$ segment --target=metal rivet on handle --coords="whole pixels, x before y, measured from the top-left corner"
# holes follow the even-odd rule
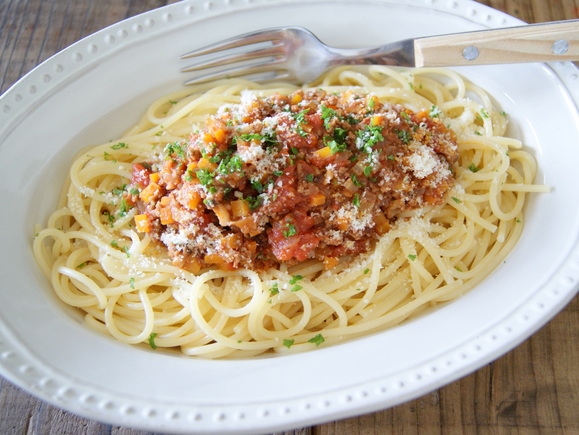
[[[552,52],[555,54],[560,55],[564,54],[568,51],[569,47],[569,42],[566,40],[561,39],[563,40],[558,40],[553,43],[552,46]]]
[[[468,46],[463,49],[463,50],[462,54],[465,59],[471,61],[475,59],[479,56],[479,50],[474,46]]]

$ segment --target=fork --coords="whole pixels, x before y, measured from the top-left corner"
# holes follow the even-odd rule
[[[182,72],[195,72],[200,73],[184,84],[196,84],[226,78],[243,77],[261,81],[278,79],[301,84],[313,81],[330,67],[340,65],[373,64],[407,67],[432,67],[531,62],[570,61],[579,60],[579,19],[561,21],[407,39],[372,48],[350,49],[330,47],[319,40],[313,33],[302,27],[272,28],[244,34],[184,54],[181,59],[196,58],[197,62],[183,69]]]

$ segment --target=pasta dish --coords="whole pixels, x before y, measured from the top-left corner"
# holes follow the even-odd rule
[[[57,295],[66,304],[83,311],[86,324],[123,342],[168,349],[206,358],[249,357],[265,353],[290,353],[313,349],[392,327],[465,294],[501,263],[518,240],[524,225],[523,210],[528,193],[548,191],[544,186],[533,184],[537,169],[535,160],[519,141],[505,136],[509,115],[495,108],[488,93],[449,69],[399,70],[381,66],[337,67],[307,86],[299,87],[283,83],[263,84],[231,79],[191,87],[157,99],[138,123],[117,140],[87,148],[74,159],[59,205],[33,240],[34,255]]]

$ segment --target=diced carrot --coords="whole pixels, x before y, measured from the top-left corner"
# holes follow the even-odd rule
[[[243,237],[242,235],[238,233],[233,233],[235,234],[231,234],[227,235],[223,240],[230,249],[239,250],[243,242]]]
[[[204,262],[208,264],[221,264],[225,262],[224,259],[220,255],[216,254],[208,254],[204,256]]]
[[[136,226],[137,231],[141,232],[148,233],[151,231],[151,223],[148,218],[146,214],[137,214],[134,218]]]
[[[166,225],[174,223],[174,222],[170,206],[164,206],[159,208],[159,215],[161,224]]]
[[[151,173],[149,176],[150,182],[152,182],[157,183],[160,179],[160,174],[156,172],[155,173]]]
[[[204,133],[203,134],[203,141],[208,144],[213,143],[214,140],[212,135],[210,133],[206,132]]]
[[[304,124],[300,124],[301,129],[309,133],[313,130],[313,126],[309,124],[303,123]]]
[[[334,268],[339,262],[339,259],[335,257],[325,257],[323,261],[324,267],[326,270],[330,270]]]
[[[302,95],[298,93],[294,93],[291,97],[290,102],[292,104],[297,104],[301,102],[303,98],[303,96]]]
[[[201,197],[198,192],[194,191],[190,191],[188,196],[189,200],[187,205],[189,209],[193,210],[194,209],[199,205],[201,201]]]
[[[348,220],[344,218],[338,218],[336,219],[337,223],[337,226],[339,230],[344,231],[348,230],[349,225],[348,224]]]
[[[234,218],[238,218],[248,216],[250,212],[250,208],[248,202],[244,200],[240,199],[241,200],[236,200],[231,202],[231,211],[232,215]]]
[[[416,114],[416,117],[419,119],[427,118],[429,116],[429,112],[425,110],[422,110]]]
[[[212,133],[213,136],[216,142],[221,143],[225,142],[227,133],[224,129],[218,129]]]
[[[383,123],[383,116],[381,115],[374,115],[371,119],[371,125],[375,126],[380,125]]]
[[[320,192],[319,192],[312,194],[309,198],[309,202],[311,206],[316,206],[321,205],[325,203],[326,198],[324,194]]]
[[[250,236],[251,237],[255,236],[261,233],[263,230],[258,227],[255,220],[250,216],[248,216],[231,222],[231,226],[232,225],[240,229],[242,233]]]
[[[153,202],[155,194],[161,190],[160,186],[154,182],[151,182],[147,187],[140,192],[139,197],[145,202],[149,203]]]
[[[327,146],[318,150],[313,153],[314,154],[319,158],[326,158],[331,156],[332,154],[331,148]]]
[[[208,171],[213,172],[217,168],[217,164],[213,163],[206,158],[202,157],[198,162],[197,164],[199,169],[207,170]]]
[[[225,205],[221,204],[220,204],[213,208],[214,212],[218,218],[221,225],[226,226],[224,225],[229,225],[231,221],[230,214]]]
[[[186,263],[185,268],[192,273],[196,274],[197,273],[201,270],[202,266],[202,262],[194,257],[189,257]]]
[[[380,235],[384,234],[390,230],[390,223],[384,214],[384,213],[380,212],[373,216],[373,219],[376,232]]]

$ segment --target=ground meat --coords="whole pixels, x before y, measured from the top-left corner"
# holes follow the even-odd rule
[[[201,131],[193,133],[188,142],[176,142],[166,146],[163,161],[134,164],[132,187],[140,193],[132,197],[139,211],[135,219],[139,231],[146,232],[166,246],[176,265],[195,271],[212,264],[227,269],[245,268],[260,270],[285,262],[291,264],[314,258],[322,260],[329,269],[342,258],[368,251],[401,213],[427,204],[438,205],[444,203],[446,193],[454,182],[451,167],[458,157],[455,134],[425,111],[415,113],[401,106],[381,103],[375,96],[353,93],[329,94],[322,90],[300,91],[288,95],[276,95],[264,98],[243,98],[241,104],[227,106],[209,118]]]

